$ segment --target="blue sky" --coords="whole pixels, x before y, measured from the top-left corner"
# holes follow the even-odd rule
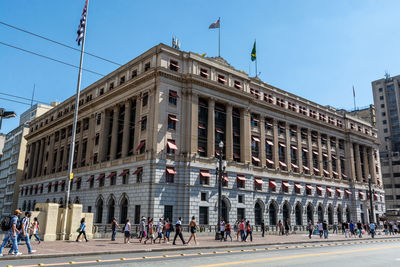
[[[356,88],[357,106],[365,106],[372,103],[371,81],[382,78],[386,70],[393,75],[400,74],[400,61],[397,56],[400,33],[398,18],[400,1],[390,0],[344,0],[330,1],[326,0],[238,1],[215,1],[210,0],[194,1],[185,0],[165,1],[91,0],[89,7],[86,51],[123,64],[155,45],[162,42],[170,45],[172,36],[177,36],[181,41],[181,49],[215,56],[217,52],[217,31],[208,29],[209,24],[221,16],[221,55],[236,68],[254,74],[254,66],[250,60],[250,53],[255,37],[257,42],[258,69],[261,73],[260,78],[270,84],[321,104],[348,109],[353,108],[352,85]],[[7,93],[30,98],[34,83],[36,87],[35,99],[46,102],[64,100],[75,93],[77,74],[76,69],[0,45],[0,93]],[[76,31],[85,0],[52,1],[47,0],[0,1],[0,21],[13,25],[76,47]],[[0,25],[0,41],[62,60],[75,65],[79,65],[79,53]],[[114,70],[117,66],[86,56],[83,67],[105,74]],[[0,99],[0,106],[21,114],[28,106]],[[99,79],[97,75],[83,72],[82,89]],[[2,132],[7,132],[18,125],[18,119],[3,120]]]

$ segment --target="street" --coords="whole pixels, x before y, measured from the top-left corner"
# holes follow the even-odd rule
[[[65,266],[69,265],[88,266],[152,266],[156,265],[163,266],[192,266],[201,267],[241,265],[248,266],[315,266],[323,264],[325,266],[383,266],[399,266],[400,262],[400,256],[398,252],[400,247],[400,241],[392,239],[384,240],[359,240],[355,239],[350,241],[330,242],[322,244],[309,244],[303,243],[287,245],[269,246],[257,246],[237,248],[206,249],[162,252],[134,253],[127,253],[108,255],[52,258],[34,259],[25,259],[0,261],[0,266],[26,267],[29,266]]]

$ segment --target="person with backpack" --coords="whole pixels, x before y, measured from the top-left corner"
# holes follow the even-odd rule
[[[117,228],[121,228],[120,227],[117,222],[115,217],[113,217],[112,220],[111,224],[112,234],[111,241],[115,241],[116,234],[117,232]]]
[[[22,212],[19,209],[15,210],[14,215],[9,217],[4,218],[1,223],[1,228],[3,231],[7,231],[7,233],[4,238],[3,242],[0,248],[0,257],[2,257],[4,248],[10,239],[11,239],[12,243],[12,247],[9,252],[9,254],[17,256],[22,255],[22,253],[18,251],[18,245],[17,238],[19,233],[20,233],[18,229],[17,230],[18,218],[21,213]]]
[[[21,220],[20,229],[18,229],[20,232],[19,237],[18,235],[17,241],[21,240],[25,240],[28,250],[28,254],[32,254],[36,252],[36,250],[32,250],[30,242],[29,230],[31,213],[28,210],[25,214],[24,218]]]
[[[79,235],[77,237],[76,242],[80,242],[80,239],[79,239],[82,234],[83,234],[83,235],[87,243],[88,241],[86,234],[86,227],[85,218],[82,218],[80,223],[80,227],[78,229]]]
[[[31,239],[33,234],[34,238],[35,237],[38,242],[39,245],[41,243],[41,239],[39,238],[38,233],[40,230],[38,219],[36,216],[34,219],[34,221],[31,226],[30,233],[30,234],[29,238]]]

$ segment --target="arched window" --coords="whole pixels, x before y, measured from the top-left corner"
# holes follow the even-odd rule
[[[286,222],[289,218],[290,220],[290,212],[289,205],[286,203],[284,203],[283,208],[283,222]]]
[[[108,223],[111,223],[115,213],[115,202],[114,198],[110,198],[107,205],[108,209]]]
[[[311,221],[312,225],[314,222],[313,211],[313,207],[311,203],[310,202],[307,206],[307,222]]]
[[[126,220],[128,216],[128,201],[125,196],[124,196],[120,203],[120,222],[121,224],[126,222]]]
[[[31,202],[29,199],[26,211],[30,211],[31,209]]]
[[[222,199],[221,204],[221,216],[224,220],[225,221],[229,221],[229,217],[228,206],[225,199]]]
[[[330,204],[328,207],[328,224],[333,225],[333,208]]]
[[[277,225],[277,214],[276,207],[274,203],[271,203],[269,206],[269,221],[270,225]]]
[[[96,209],[96,223],[102,223],[103,209],[103,201],[100,197],[98,201],[97,200]]]
[[[322,205],[319,205],[318,208],[317,213],[318,211],[318,220],[319,222],[323,222],[324,218],[323,210]]]
[[[36,201],[37,200],[33,200],[32,206],[32,210],[34,210],[35,209]]]
[[[296,221],[296,225],[300,225],[304,224],[302,222],[302,211],[301,204],[299,203],[297,203],[295,209]]]
[[[337,209],[337,213],[338,223],[342,223],[343,221],[342,209],[341,205],[338,205]]]
[[[346,218],[347,222],[350,222],[351,220],[350,209],[347,205],[346,210]]]
[[[255,219],[255,225],[261,225],[262,219],[263,219],[262,212],[262,208],[259,202],[256,202],[254,209]]]

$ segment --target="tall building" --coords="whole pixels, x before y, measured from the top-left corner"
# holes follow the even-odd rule
[[[319,105],[270,85],[233,68],[222,58],[205,58],[195,53],[182,51],[160,44],[150,49],[130,62],[84,89],[81,93],[73,167],[75,177],[71,184],[71,202],[83,204],[85,211],[94,212],[96,223],[109,223],[114,216],[123,223],[127,217],[137,224],[142,216],[169,218],[175,220],[180,215],[186,223],[195,215],[201,224],[217,224],[217,197],[216,176],[217,158],[222,156],[225,161],[225,172],[222,183],[222,217],[231,221],[245,217],[259,225],[263,219],[266,224],[276,225],[279,220],[291,219],[292,225],[305,225],[308,220],[325,220],[330,224],[347,220],[368,221],[369,210],[368,197],[374,200],[374,219],[384,212],[384,202],[379,160],[377,132],[372,125],[347,113]],[[24,210],[31,210],[36,202],[53,202],[64,204],[67,181],[67,170],[75,97],[71,97],[30,124],[26,159],[18,206]],[[365,191],[370,176],[375,193],[371,196]],[[218,148],[221,140],[224,149]]]
[[[376,117],[375,106],[371,104],[372,105],[370,105],[366,107],[354,110],[348,113],[350,114],[350,115],[358,117],[368,122],[374,126],[376,126]]]
[[[28,123],[33,119],[48,111],[52,106],[41,104],[35,104],[21,115],[19,126],[11,131],[5,136],[4,145],[2,149],[3,156],[0,159],[0,217],[10,215],[15,208],[17,207],[19,184],[21,180],[23,171],[26,149],[26,141],[24,137],[29,131]]]
[[[400,109],[400,105],[399,101],[400,97],[400,76],[391,77],[387,74],[385,78],[377,80],[372,82],[372,87],[376,112],[376,126],[379,132],[380,146],[380,157],[381,161],[383,182],[385,191],[386,203],[387,209],[400,209],[400,124],[399,119]]]

